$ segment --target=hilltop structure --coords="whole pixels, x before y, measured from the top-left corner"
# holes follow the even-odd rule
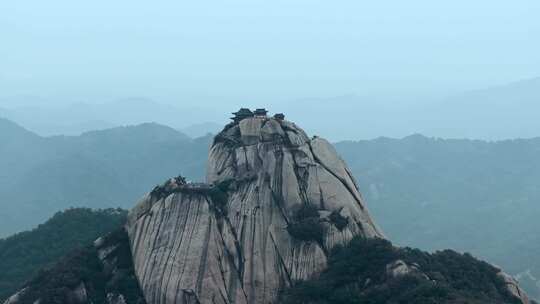
[[[231,117],[231,118],[233,121],[233,122],[237,123],[246,118],[249,118],[254,116],[253,112],[250,109],[246,108],[241,108],[239,111],[231,113],[235,116]]]
[[[268,111],[264,108],[258,108],[254,111],[249,110],[251,109],[245,108],[241,108],[239,111],[231,113],[234,115],[231,119],[235,123],[237,123],[247,118],[253,118],[251,117],[260,118],[267,118],[267,115]]]
[[[257,117],[262,118],[266,118],[267,116],[268,111],[265,109],[263,108],[259,108],[254,111],[254,116]]]

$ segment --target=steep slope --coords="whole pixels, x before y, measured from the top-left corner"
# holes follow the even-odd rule
[[[0,303],[20,288],[23,284],[34,276],[37,270],[43,268],[56,261],[74,249],[89,244],[98,237],[122,226],[128,213],[123,210],[112,209],[102,210],[80,209],[70,209],[56,214],[45,223],[30,231],[20,233],[5,239],[0,239]]]
[[[2,138],[5,144],[13,142],[13,141],[26,142],[33,140],[35,140],[40,137],[38,136],[15,123],[6,119],[0,117],[0,138]]]
[[[147,301],[151,303],[270,303],[275,301],[281,289],[292,285],[295,281],[309,278],[324,269],[329,251],[338,244],[345,244],[355,236],[370,237],[383,237],[371,219],[354,181],[345,165],[328,142],[319,138],[310,139],[302,130],[290,122],[263,118],[247,118],[236,124],[229,125],[215,139],[209,155],[207,178],[209,184],[194,185],[175,180],[147,195],[129,215],[128,230],[132,244],[135,268]]]
[[[49,152],[43,151],[39,154],[34,152],[42,147],[44,143],[43,139],[35,134],[30,132],[18,125],[6,119],[0,118],[0,168],[3,168],[0,172],[0,191],[4,191],[10,187],[14,183],[13,179],[20,177],[24,172],[24,168],[20,168],[21,164],[28,164],[29,167],[40,162]]]

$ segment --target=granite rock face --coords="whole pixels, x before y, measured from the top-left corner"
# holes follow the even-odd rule
[[[130,213],[127,225],[134,260],[135,270],[148,303],[274,303],[281,289],[290,286],[293,282],[315,276],[325,268],[328,253],[334,246],[348,242],[353,236],[384,237],[369,215],[355,181],[347,167],[330,144],[322,138],[309,138],[304,131],[291,122],[266,117],[253,117],[229,124],[215,139],[208,158],[207,184],[177,184],[173,181],[166,187],[169,191],[155,191],[144,198]]]

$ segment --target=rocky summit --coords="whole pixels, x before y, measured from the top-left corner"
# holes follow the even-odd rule
[[[447,286],[450,291],[476,299],[493,296],[497,303],[530,303],[514,280],[493,267],[466,262],[482,283],[484,294],[467,290],[462,271],[456,275],[438,266],[430,270],[432,256],[414,253],[398,253],[389,244],[383,252],[377,244],[372,251],[357,240],[380,240],[386,242],[385,237],[371,217],[350,171],[329,142],[319,137],[309,137],[303,130],[280,114],[270,118],[262,108],[254,112],[243,108],[215,138],[209,152],[206,183],[192,183],[180,176],[154,188],[130,212],[123,232],[128,234],[125,238],[106,236],[99,241],[99,254],[90,268],[102,267],[108,283],[100,285],[100,280],[90,280],[80,261],[70,270],[66,261],[62,263],[63,271],[69,273],[70,285],[63,284],[61,279],[47,289],[35,279],[6,303],[97,303],[97,298],[111,304],[134,303],[165,304],[204,303],[237,304],[278,303],[284,301],[295,303],[316,303],[298,296],[301,292],[294,291],[290,294],[297,295],[297,302],[281,298],[284,291],[329,276],[328,266],[336,265],[336,252],[344,251],[353,239],[363,249],[352,255],[360,264],[364,256],[382,263],[376,270],[354,275],[350,282],[339,282],[339,287],[366,297],[382,291],[381,286],[402,286],[403,277],[414,277],[413,283],[441,294],[439,286]],[[121,245],[123,239],[131,252],[109,256]],[[432,302],[427,303],[483,303],[481,302]],[[364,271],[357,267],[350,271]],[[420,256],[422,261],[412,263]],[[354,282],[365,277],[362,282]]]
[[[372,237],[383,237],[382,233],[371,219],[353,178],[344,162],[339,158],[331,144],[321,138],[309,138],[304,131],[293,123],[283,120],[263,116],[246,118],[227,126],[215,139],[210,151],[207,174],[207,184],[184,184],[172,180],[165,188],[165,193],[155,191],[146,196],[130,213],[127,228],[130,237],[136,272],[148,303],[271,303],[275,301],[280,290],[291,285],[296,281],[311,278],[326,267],[327,255],[335,246],[345,244],[355,236]]]

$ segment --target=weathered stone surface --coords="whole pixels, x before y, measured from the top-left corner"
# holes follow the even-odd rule
[[[391,278],[396,278],[409,275],[418,275],[424,278],[429,280],[429,277],[422,272],[417,264],[409,264],[401,260],[396,260],[386,266],[386,274]]]
[[[20,303],[21,296],[27,291],[27,288],[23,288],[23,289],[19,291],[7,299],[4,303],[5,304],[13,304]]]
[[[154,203],[148,213],[136,220],[130,220],[129,232],[131,237],[133,255],[136,272],[148,303],[189,303],[199,301],[203,303],[227,303],[231,301],[238,303],[247,303],[246,298],[242,293],[240,288],[229,289],[229,286],[240,285],[239,274],[233,260],[234,256],[238,256],[234,244],[229,249],[226,238],[232,239],[227,223],[220,219],[211,211],[210,198],[200,194],[185,194],[177,193],[169,196]]]
[[[235,126],[230,127],[222,134],[218,135],[210,151],[208,163],[207,182],[215,185],[229,181],[225,202],[218,202],[209,194],[194,194],[176,193],[159,200],[147,195],[130,213],[127,228],[131,240],[135,269],[148,303],[187,303],[191,301],[203,303],[274,303],[280,290],[295,281],[310,278],[325,269],[328,253],[334,246],[348,242],[353,236],[384,237],[371,219],[355,184],[344,163],[329,144],[321,139],[310,140],[303,130],[290,122],[264,118],[247,118],[238,123],[239,132],[234,131]],[[296,214],[304,205],[317,210],[323,226],[322,242],[297,239],[288,232],[288,225],[300,220]],[[336,228],[327,218],[334,211],[347,219],[345,227]],[[224,212],[217,214],[214,205],[223,204]]]
[[[278,140],[284,136],[284,132],[280,125],[278,121],[271,119],[272,120],[267,120],[264,124],[261,129],[261,137],[262,141],[271,141]]]
[[[251,118],[242,120],[239,124],[240,130],[241,140],[244,145],[250,145],[258,143],[260,141],[261,131],[261,127],[263,123],[263,119],[259,118]]]
[[[498,273],[498,276],[503,279],[509,292],[517,298],[520,299],[523,304],[527,304],[531,303],[530,300],[524,290],[521,289],[517,280],[513,278],[513,277],[502,271]]]

